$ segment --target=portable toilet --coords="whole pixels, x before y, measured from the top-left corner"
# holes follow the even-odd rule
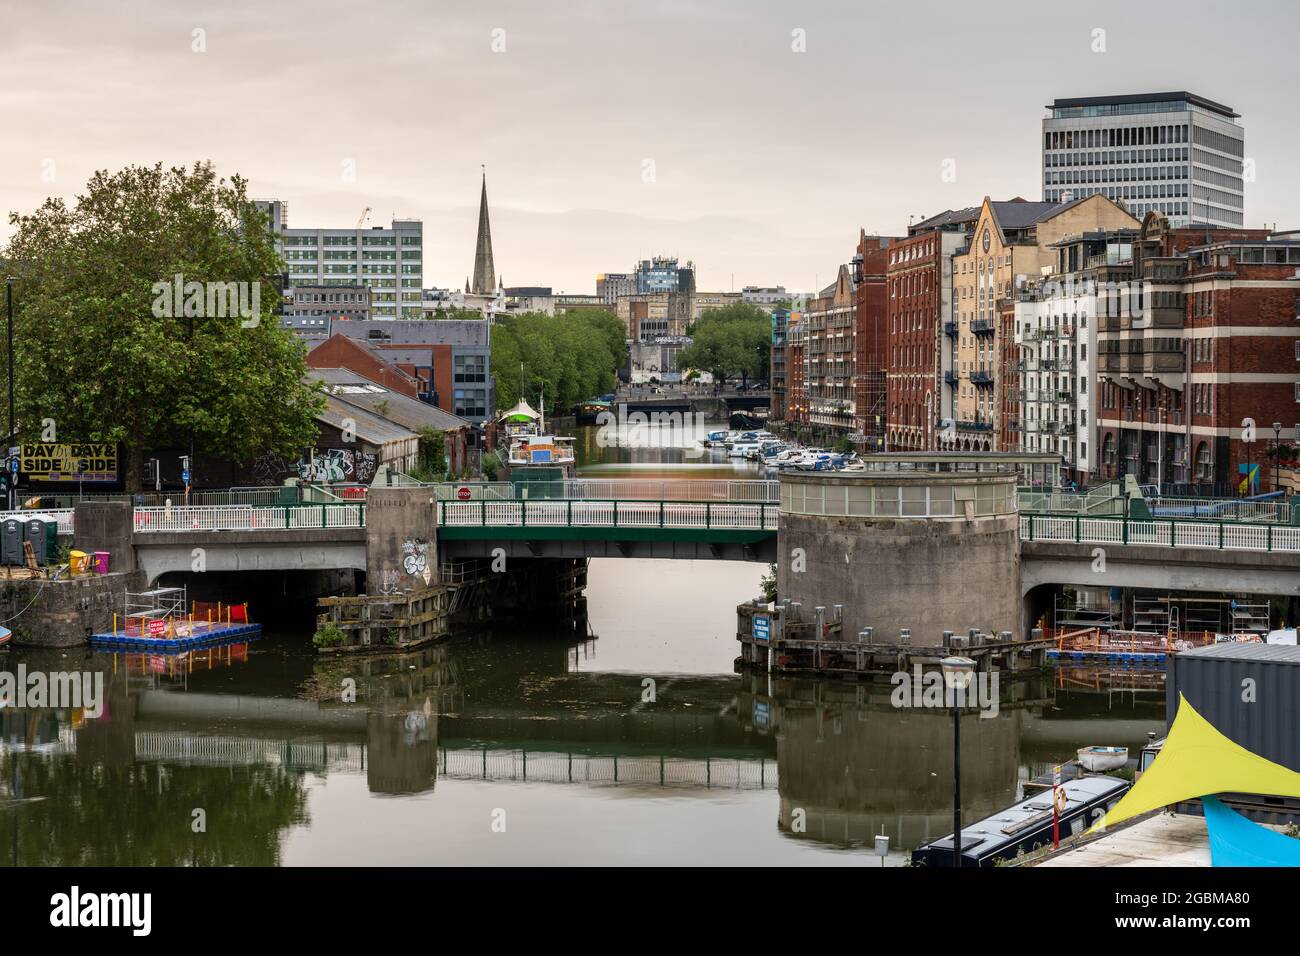
[[[57,521],[44,515],[28,518],[25,523],[25,540],[31,542],[37,564],[43,566],[53,560],[57,552]]]
[[[22,519],[12,517],[0,522],[0,565],[22,565],[24,560],[22,543],[24,539],[24,523]]]

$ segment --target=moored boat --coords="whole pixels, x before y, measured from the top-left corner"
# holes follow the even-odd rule
[[[1088,772],[1099,773],[1122,767],[1128,762],[1128,749],[1124,747],[1102,746],[1090,746],[1077,749],[1078,761]]]

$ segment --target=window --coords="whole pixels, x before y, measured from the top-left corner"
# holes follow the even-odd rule
[[[1211,479],[1212,475],[1212,465],[1209,446],[1206,442],[1200,442],[1197,448],[1196,455],[1196,476],[1199,481],[1207,481]],[[1297,390],[1300,391],[1300,385]]]

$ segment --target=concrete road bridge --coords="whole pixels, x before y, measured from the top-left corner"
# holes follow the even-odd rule
[[[543,558],[626,557],[776,561],[782,521],[779,481],[610,479],[512,485],[503,483],[449,483],[371,489],[369,501],[278,505],[230,503],[195,506],[135,507],[112,503],[88,503],[54,514],[62,533],[72,533],[81,547],[102,547],[116,536],[128,538],[136,562],[152,582],[164,573],[195,571],[200,551],[205,571],[374,570],[379,563],[401,564],[398,548],[413,536],[435,542],[439,562],[478,557]],[[1287,595],[1300,593],[1300,527],[1280,523],[1023,513],[1019,516],[1021,593],[1049,584],[1107,585]],[[375,515],[389,515],[399,500],[401,517],[389,522],[383,546],[376,536]]]

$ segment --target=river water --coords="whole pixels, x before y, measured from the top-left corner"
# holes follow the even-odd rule
[[[952,831],[952,725],[949,711],[893,708],[887,686],[735,673],[735,604],[757,595],[763,566],[741,562],[602,559],[590,563],[587,625],[466,633],[419,653],[347,660],[318,657],[310,645],[311,622],[280,628],[249,645],[177,658],[13,649],[0,656],[0,671],[89,671],[102,676],[104,707],[100,716],[65,708],[0,708],[0,861],[7,865],[622,864],[882,865],[872,848],[875,834],[891,837],[886,866],[904,863],[912,847]],[[1088,743],[1140,746],[1163,725],[1163,673],[1058,670],[1003,689],[997,716],[963,718],[962,790],[968,821],[1019,799],[1024,783]],[[591,477],[755,477],[750,467],[689,449],[702,426],[683,439],[642,430],[636,448],[607,446],[595,428],[579,429],[580,471]]]

